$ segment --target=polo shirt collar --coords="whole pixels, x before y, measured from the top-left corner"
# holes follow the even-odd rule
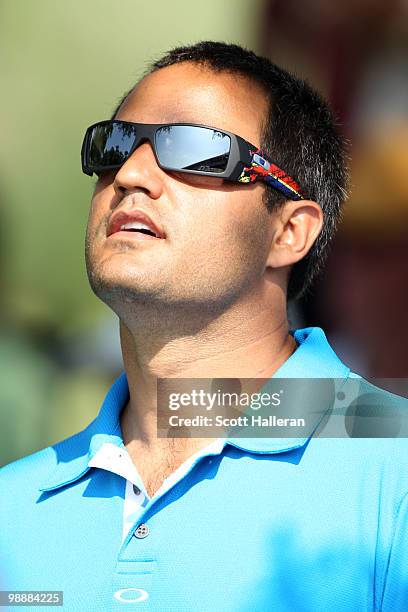
[[[119,416],[129,398],[129,391],[126,373],[122,372],[108,391],[98,415],[87,428],[52,447],[57,456],[57,465],[49,478],[38,490],[49,491],[73,482],[81,477],[91,468],[88,464],[104,443],[109,442],[124,448],[121,432]],[[339,379],[348,377],[350,369],[342,363],[330,346],[322,329],[317,327],[308,327],[291,332],[298,345],[296,350],[274,374],[272,378],[328,378]],[[299,448],[306,443],[322,418],[322,414],[317,414],[311,430],[304,438],[246,438],[232,437],[226,438],[226,443],[246,451],[257,453],[277,453]]]
[[[291,333],[299,346],[274,374],[271,378],[284,378],[301,379],[306,378],[327,379],[347,379],[351,370],[341,361],[331,347],[322,329],[318,327],[310,327],[296,330]],[[273,437],[242,438],[234,437],[226,439],[230,444],[245,451],[261,453],[272,453],[283,452],[304,446],[311,437],[321,421],[324,417],[324,413],[317,411],[308,414],[306,431],[304,437],[283,438]]]
[[[120,424],[119,416],[129,398],[129,392],[126,373],[122,372],[110,388],[104,400],[99,413],[86,429],[53,446],[57,459],[57,465],[51,475],[39,489],[44,492],[49,491],[73,482],[81,477],[92,468],[87,464],[95,455],[103,444],[107,442],[124,447]]]

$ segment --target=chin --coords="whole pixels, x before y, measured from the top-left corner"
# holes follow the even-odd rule
[[[157,284],[152,283],[151,278],[144,275],[144,278],[134,275],[124,274],[113,273],[109,274],[110,270],[97,268],[91,270],[87,270],[89,283],[94,294],[102,301],[110,306],[121,303],[151,303],[158,299],[163,292],[162,288],[157,287]]]

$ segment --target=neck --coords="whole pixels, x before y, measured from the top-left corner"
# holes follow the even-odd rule
[[[164,446],[178,446],[197,450],[211,441],[207,439],[176,439],[171,442],[157,438],[157,380],[161,378],[270,378],[296,349],[296,342],[289,333],[284,295],[279,295],[274,308],[267,307],[258,302],[236,304],[221,314],[214,315],[195,308],[195,318],[182,310],[152,311],[151,305],[148,313],[133,308],[132,316],[120,316],[120,337],[125,370],[129,386],[129,401],[121,415],[121,424],[124,441],[130,450],[138,444],[153,452]]]

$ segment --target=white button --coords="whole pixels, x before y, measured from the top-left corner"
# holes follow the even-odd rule
[[[142,539],[148,536],[150,530],[147,524],[141,523],[137,528],[134,533],[135,537],[139,538],[137,539]]]

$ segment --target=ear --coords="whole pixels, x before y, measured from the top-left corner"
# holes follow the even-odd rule
[[[296,201],[290,200],[283,205],[276,213],[275,229],[267,262],[267,267],[274,268],[278,268],[291,265],[305,257],[320,233],[323,223],[323,213],[321,208],[316,202],[309,200],[302,200]]]

